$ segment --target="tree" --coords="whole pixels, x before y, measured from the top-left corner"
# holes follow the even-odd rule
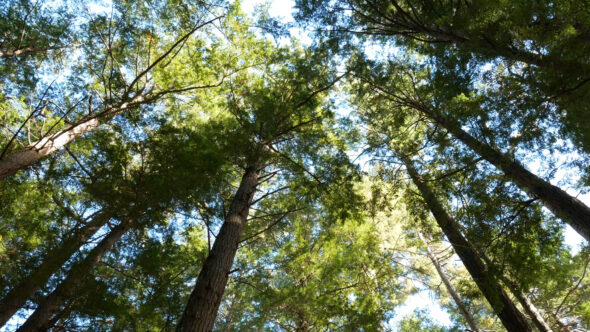
[[[486,271],[487,269],[481,257],[474,251],[469,243],[457,228],[456,223],[448,214],[428,186],[422,179],[410,160],[405,156],[401,156],[407,171],[423,198],[425,202],[438,224],[445,234],[463,263],[486,298],[508,331],[533,331],[523,314],[519,311],[495,278]]]
[[[258,54],[263,60],[263,74],[259,76],[247,75],[239,77],[242,86],[230,86],[230,103],[227,110],[235,117],[238,133],[236,145],[241,147],[245,154],[237,157],[238,166],[244,170],[242,179],[232,200],[212,249],[202,269],[183,316],[178,326],[177,331],[192,331],[212,329],[238,246],[259,181],[260,174],[265,168],[281,159],[294,163],[296,167],[301,167],[298,161],[294,161],[292,155],[296,158],[309,158],[310,148],[329,144],[317,131],[331,115],[321,98],[342,76],[337,76],[325,65],[320,48],[313,56],[306,52],[296,50],[292,53],[285,49],[274,49],[266,42],[256,48],[246,45],[250,49],[267,49],[266,53]],[[287,64],[291,61],[293,70]]]
[[[573,1],[545,2],[526,1],[516,4],[509,1],[482,1],[466,3],[447,1],[311,1],[303,0],[298,2],[300,19],[310,20],[322,25],[321,30],[338,39],[349,38],[345,35],[364,36],[383,42],[391,41],[403,47],[417,49],[431,56],[443,59],[439,64],[449,63],[448,70],[457,70],[457,62],[470,62],[476,66],[491,62],[502,61],[510,68],[505,75],[530,87],[527,92],[530,97],[537,98],[538,116],[544,111],[543,103],[551,103],[550,112],[565,112],[561,119],[568,133],[588,152],[588,129],[580,122],[586,122],[587,106],[578,101],[588,96],[588,85],[589,63],[584,55],[588,46],[587,36],[590,27],[587,14],[587,4],[580,5]]]
[[[103,15],[90,19],[83,28],[88,29],[83,48],[85,57],[73,68],[62,68],[76,74],[64,88],[76,97],[58,95],[53,98],[53,83],[39,87],[44,89],[38,96],[32,95],[27,117],[22,115],[25,111],[18,108],[26,105],[7,105],[4,116],[10,119],[4,130],[14,133],[5,143],[0,158],[0,180],[5,178],[45,157],[58,151],[75,139],[98,128],[102,124],[127,111],[151,104],[168,95],[215,87],[224,79],[224,72],[208,73],[202,69],[207,66],[206,62],[195,65],[201,68],[188,77],[202,76],[196,82],[186,78],[179,86],[177,81],[153,79],[160,77],[157,72],[173,64],[174,59],[194,35],[220,19],[223,15],[213,17],[199,15],[195,18],[179,14],[180,20],[170,18],[178,8],[171,5],[169,11],[159,5],[150,3],[143,5],[130,4],[123,2],[115,2],[110,16]],[[172,42],[166,42],[168,35],[156,36],[157,27],[146,30],[138,29],[143,24],[159,25],[163,28],[176,25],[181,31]],[[31,141],[31,133],[38,127],[30,123],[38,119],[41,126],[36,140]],[[25,136],[22,130],[26,124],[27,128],[28,145],[17,142]],[[157,13],[161,18],[155,21],[149,21],[149,15]],[[201,5],[208,8],[208,4],[190,4],[196,12]],[[116,24],[121,26],[116,30],[104,27]],[[50,123],[49,129],[44,131],[47,118]],[[38,99],[36,107],[31,106],[34,99]],[[12,14],[10,9],[5,15]]]
[[[190,0],[93,2],[68,0],[53,3],[17,0],[0,4],[0,319],[8,330],[170,330],[188,331],[277,330],[292,331],[389,329],[405,300],[426,293],[450,315],[451,326],[439,326],[419,311],[400,320],[399,330],[462,330],[511,331],[587,329],[589,324],[588,249],[567,245],[565,221],[587,236],[588,207],[571,190],[586,192],[590,183],[586,124],[588,17],[585,6],[567,2],[342,1],[298,1],[298,22],[279,22],[263,5],[244,15],[240,2]],[[312,41],[296,37],[302,30]]]
[[[578,233],[588,240],[590,236],[590,226],[588,222],[590,218],[590,208],[579,200],[568,194],[563,190],[529,171],[511,155],[503,152],[498,148],[478,139],[463,129],[461,123],[445,114],[452,114],[451,109],[444,112],[438,108],[454,108],[461,104],[460,99],[446,100],[439,101],[437,91],[431,91],[430,87],[415,82],[425,73],[397,66],[394,61],[386,65],[386,69],[377,68],[378,73],[370,78],[364,78],[366,74],[360,74],[361,82],[357,88],[362,89],[368,89],[366,93],[360,92],[361,96],[365,97],[369,94],[376,93],[375,102],[380,102],[384,99],[384,104],[392,108],[387,112],[415,110],[446,130],[451,135],[504,173],[506,177],[534,198],[539,200],[556,215],[572,226]],[[470,101],[469,107],[477,106],[479,101]],[[433,101],[426,101],[429,97]],[[405,75],[409,73],[410,79]],[[379,105],[381,110],[384,105]]]
[[[472,330],[476,332],[481,331],[481,330],[472,314],[466,306],[461,297],[447,276],[441,265],[436,257],[432,252],[427,241],[422,234],[419,234],[419,238],[424,244],[426,248],[426,253],[429,258],[436,269],[447,290],[453,299],[462,314]]]

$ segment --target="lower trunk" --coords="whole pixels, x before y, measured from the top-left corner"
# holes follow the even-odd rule
[[[82,245],[101,227],[107,223],[110,218],[110,213],[106,212],[102,212],[95,216],[91,221],[61,243],[60,246],[50,251],[40,265],[28,276],[22,280],[0,301],[0,326],[4,325],[26,302],[28,299],[32,298],[37,291],[46,284],[50,277],[59,270]]]
[[[43,299],[37,308],[22,326],[17,330],[18,332],[33,331],[46,331],[50,326],[52,317],[59,309],[62,304],[67,300],[75,296],[76,292],[82,287],[91,274],[93,268],[112,247],[132,226],[132,220],[126,220],[111,230],[109,234],[104,237],[95,248],[93,248],[85,258],[74,266],[70,271],[68,275],[56,288],[53,292]]]
[[[463,316],[466,320],[472,331],[477,332],[481,331],[475,319],[471,313],[466,306],[459,294],[450,281],[435,255],[431,251],[426,240],[421,234],[419,234],[420,238],[426,246],[427,255],[435,267],[445,286],[451,296],[456,304],[459,310]]]
[[[247,168],[231,205],[227,216],[208,256],[203,266],[177,329],[180,332],[207,332],[212,330],[235,256],[240,238],[248,216],[250,206],[258,184],[259,166],[252,166]]]
[[[459,124],[451,121],[442,116],[435,111],[415,101],[411,101],[412,106],[432,119],[446,129],[454,136],[486,160],[505,173],[510,180],[531,196],[538,199],[550,210],[557,216],[566,222],[590,243],[590,208],[576,198],[571,196],[564,191],[539,177],[529,171],[522,165],[511,157],[478,140],[462,129]]]
[[[510,332],[526,332],[532,330],[525,317],[517,308],[496,279],[488,272],[486,266],[467,240],[459,230],[454,219],[448,214],[429,187],[422,179],[413,165],[412,161],[407,158],[403,157],[403,161],[409,174],[422,196],[427,206],[430,210],[439,226],[442,230],[479,288],[506,329]]]

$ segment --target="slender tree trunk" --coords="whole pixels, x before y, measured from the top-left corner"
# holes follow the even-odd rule
[[[72,255],[101,227],[107,223],[111,216],[110,212],[101,212],[88,223],[63,241],[60,246],[50,251],[40,265],[28,276],[19,282],[0,302],[0,326],[4,325],[26,302],[28,299],[32,298],[37,291],[46,284],[50,277],[59,270]]]
[[[247,168],[230,206],[228,214],[198,277],[196,284],[191,294],[183,315],[177,328],[177,332],[207,332],[212,330],[235,256],[240,238],[248,216],[249,210],[258,182],[260,167],[255,165]]]
[[[536,307],[530,300],[522,291],[518,285],[504,273],[500,277],[503,283],[509,288],[511,293],[515,296],[527,314],[531,319],[538,330],[542,332],[552,332],[551,328],[544,319],[539,311]],[[488,266],[493,266],[494,264],[487,254],[477,246],[472,243],[472,247],[476,250],[483,259]]]
[[[435,267],[445,286],[451,296],[459,309],[461,313],[466,320],[472,331],[477,332],[481,332],[481,330],[472,314],[466,306],[461,297],[449,279],[446,274],[435,255],[431,251],[429,246],[426,240],[421,233],[419,235],[420,238],[425,245],[427,255]]]
[[[544,319],[539,311],[536,307],[530,300],[521,290],[516,283],[505,275],[503,275],[502,278],[503,282],[507,285],[511,292],[516,298],[524,309],[525,311],[532,320],[537,329],[542,332],[552,332],[551,328]]]
[[[73,297],[76,293],[85,283],[91,275],[92,269],[122,236],[135,224],[131,218],[123,221],[109,232],[99,243],[96,247],[92,249],[86,257],[72,268],[66,278],[57,286],[55,290],[44,299],[33,313],[21,327],[17,330],[18,332],[41,331],[47,330],[53,316],[64,302]]]
[[[0,159],[0,180],[1,180],[15,173],[19,170],[31,165],[40,159],[59,150],[71,142],[78,137],[94,130],[99,127],[100,123],[99,119],[106,119],[111,118],[133,107],[135,107],[145,102],[149,99],[146,95],[139,94],[125,102],[121,102],[115,106],[106,109],[96,115],[89,115],[78,122],[64,129],[45,137],[25,148],[13,152],[5,156]]]
[[[590,208],[576,198],[571,196],[564,191],[539,177],[529,171],[517,161],[485,143],[478,140],[462,129],[459,124],[451,121],[416,100],[408,101],[412,106],[432,119],[447,130],[454,136],[486,160],[502,171],[514,183],[531,196],[538,199],[550,210],[557,216],[566,222],[590,243]]]
[[[18,57],[16,56],[26,55],[32,53],[44,53],[48,51],[60,49],[68,47],[68,45],[64,46],[61,46],[41,48],[31,47],[23,47],[12,50],[0,51],[0,59],[3,58]]]
[[[415,169],[411,160],[402,156],[403,161],[409,174],[435,219],[437,223],[444,233],[458,255],[480,290],[484,295],[494,311],[509,332],[527,332],[532,330],[525,317],[517,308],[496,279],[488,272],[485,265],[477,253],[459,230],[454,219],[448,214],[427,184],[423,180]]]

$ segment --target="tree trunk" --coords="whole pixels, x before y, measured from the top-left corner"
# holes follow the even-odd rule
[[[78,137],[84,134],[92,131],[99,127],[100,123],[99,119],[104,119],[111,118],[133,107],[135,107],[149,100],[148,96],[139,94],[125,102],[118,103],[117,105],[107,108],[96,115],[90,115],[64,129],[43,138],[25,148],[15,151],[0,159],[0,180],[5,178],[21,169],[31,165],[40,159],[59,150],[63,147],[71,142]]]
[[[532,330],[525,317],[516,307],[504,290],[493,276],[489,274],[485,265],[477,253],[459,230],[454,219],[447,213],[430,188],[422,179],[413,165],[412,161],[407,158],[402,156],[403,161],[409,174],[435,219],[437,223],[444,233],[463,263],[477,285],[506,329],[510,332],[526,332]]]
[[[515,282],[511,280],[504,274],[502,277],[503,282],[507,285],[511,292],[516,298],[524,309],[535,325],[540,332],[552,332],[551,328],[544,319],[539,311],[536,307],[524,293],[523,293]]]
[[[478,325],[475,319],[469,310],[465,305],[461,297],[451,282],[448,278],[446,274],[435,255],[431,251],[425,239],[422,234],[418,234],[420,238],[425,245],[427,255],[435,267],[445,286],[447,290],[453,299],[462,315],[466,320],[472,331],[477,332],[482,332]]]
[[[566,222],[590,243],[590,208],[576,198],[571,196],[564,191],[539,177],[529,171],[517,161],[509,156],[478,140],[462,129],[459,124],[451,121],[417,101],[413,100],[408,102],[415,108],[432,119],[447,130],[454,136],[486,160],[502,171],[514,183],[531,196],[538,199],[550,210],[557,216]]]
[[[540,332],[552,332],[551,328],[546,322],[539,311],[536,307],[530,300],[521,290],[519,286],[511,279],[505,274],[502,274],[500,277],[505,285],[509,288],[511,292],[516,298],[519,302],[529,317],[530,317],[534,324]],[[493,263],[489,256],[478,247],[474,245],[473,246],[484,260],[488,266],[492,266]]]
[[[33,313],[21,327],[16,332],[40,331],[44,331],[48,329],[53,316],[65,301],[75,296],[76,292],[82,287],[90,276],[93,268],[112,247],[134,224],[133,220],[128,219],[123,221],[109,232],[99,243],[96,247],[93,248],[85,258],[74,266],[70,271],[67,277],[57,286],[55,290],[44,299]]]
[[[88,223],[63,241],[60,246],[50,251],[40,265],[28,276],[19,282],[0,302],[0,326],[4,325],[26,302],[28,299],[32,298],[37,291],[46,284],[50,277],[59,270],[74,253],[101,227],[107,223],[111,216],[110,212],[101,212]]]
[[[67,47],[68,46],[56,46],[54,47],[39,48],[33,47],[23,47],[12,50],[0,51],[0,59],[3,58],[17,57],[18,56],[25,55],[33,53],[44,53],[48,51],[55,50]]]
[[[196,284],[191,294],[183,315],[177,328],[177,332],[207,332],[212,330],[235,256],[240,238],[248,216],[249,210],[258,182],[260,167],[255,165],[247,168],[230,206],[228,214],[198,277]]]

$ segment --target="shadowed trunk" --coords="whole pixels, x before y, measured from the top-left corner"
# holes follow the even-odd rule
[[[539,177],[529,171],[522,165],[511,157],[480,141],[463,130],[458,123],[453,122],[417,101],[413,100],[407,101],[413,107],[429,117],[448,131],[454,136],[486,160],[502,171],[509,179],[532,197],[537,198],[550,210],[557,216],[566,222],[590,243],[590,208],[576,198],[571,196],[564,191]]]
[[[183,315],[177,328],[178,332],[207,332],[212,330],[235,256],[240,238],[248,216],[249,210],[258,182],[260,167],[255,165],[247,168],[236,193],[231,203],[228,213],[210,252],[200,272],[195,286],[191,294]]]
[[[472,331],[477,332],[482,332],[478,325],[475,319],[469,310],[465,305],[461,297],[449,279],[446,274],[435,255],[431,251],[426,240],[421,233],[419,236],[420,238],[425,245],[427,255],[435,267],[445,286],[447,290],[453,299],[462,315],[466,320]]]
[[[406,157],[401,157],[409,174],[435,219],[437,223],[444,233],[475,282],[506,329],[510,332],[522,332],[533,331],[525,317],[517,308],[496,279],[488,272],[485,265],[480,257],[460,231],[456,224],[455,220],[447,213],[432,191],[420,176],[414,167],[412,161]]]
[[[62,242],[59,246],[50,251],[40,265],[28,276],[19,282],[0,302],[0,326],[4,325],[26,302],[28,299],[32,298],[37,291],[46,284],[50,277],[59,270],[82,245],[101,227],[107,223],[111,216],[111,212],[101,212],[92,219],[92,220]]]
[[[69,271],[68,275],[56,288],[53,292],[43,299],[37,308],[22,326],[17,330],[18,332],[41,331],[47,330],[52,322],[53,315],[60,310],[60,306],[69,299],[75,297],[76,293],[85,283],[91,275],[92,269],[122,236],[132,227],[134,223],[130,218],[123,221],[109,232],[89,253],[83,260],[78,263]]]

